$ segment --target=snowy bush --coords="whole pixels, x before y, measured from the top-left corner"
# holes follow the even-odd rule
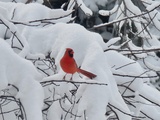
[[[73,23],[75,19],[72,15],[75,6],[79,6],[84,13],[89,16],[93,15],[90,7],[81,0],[76,0],[76,2],[71,0],[66,11],[62,9],[50,9],[40,4],[34,3],[29,4],[0,2],[0,8],[1,12],[0,17],[0,65],[0,88],[1,92],[0,97],[0,119],[5,120],[64,120],[113,120],[111,119],[124,120],[140,119],[149,120],[159,120],[160,116],[160,92],[151,85],[150,81],[158,79],[159,65],[159,58],[154,51],[159,50],[159,45],[158,36],[150,32],[154,29],[153,23],[158,28],[159,18],[154,16],[160,12],[156,9],[158,4],[152,1],[150,4],[145,4],[147,12],[143,12],[133,4],[131,0],[123,0],[119,3],[115,3],[120,7],[115,6],[111,11],[98,11],[103,15],[109,15],[110,12],[115,14],[115,20],[94,27],[91,29],[103,27],[110,24],[114,24],[115,36],[106,43],[104,43],[103,38],[97,33],[89,31],[81,25]],[[92,80],[75,72],[72,82],[68,74],[66,80],[63,80],[64,73],[60,67],[59,62],[67,48],[72,48],[74,51],[74,57],[78,66],[97,75],[97,77]],[[98,3],[94,0],[93,5],[101,5],[106,2],[102,0]],[[144,41],[140,44],[135,40],[140,40]],[[131,6],[126,9],[127,5]],[[133,39],[136,35],[137,39]]]
[[[114,8],[110,10],[100,10],[99,12],[101,15],[108,16],[111,18],[109,23],[105,23],[94,27],[97,28],[107,26],[112,24],[114,26],[113,31],[113,36],[117,36],[122,38],[121,39],[113,41],[112,39],[108,41],[111,42],[107,51],[110,49],[112,50],[116,50],[123,54],[124,55],[140,63],[142,67],[146,70],[148,75],[151,77],[155,76],[159,77],[159,65],[160,67],[159,60],[159,46],[160,48],[159,39],[159,23],[160,25],[159,18],[159,9],[160,3],[157,1],[153,1],[149,0],[144,2],[144,1],[139,2],[139,4],[143,7],[137,6],[130,0],[125,0],[119,3],[115,4]]]

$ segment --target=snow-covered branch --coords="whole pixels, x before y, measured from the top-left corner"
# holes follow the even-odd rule
[[[0,18],[0,81],[0,119],[5,120],[35,120],[108,120],[112,119],[119,120],[130,120],[134,119],[155,120],[159,120],[160,116],[160,93],[150,82],[158,81],[160,73],[160,58],[158,57],[160,49],[159,35],[152,32],[151,31],[155,25],[157,31],[159,27],[158,24],[160,19],[159,4],[152,4],[156,1],[148,2],[149,4],[142,2],[146,7],[143,12],[135,2],[131,0],[123,0],[120,2],[112,1],[113,7],[106,11],[99,11],[99,14],[113,17],[110,22],[98,25],[94,25],[93,30],[99,29],[100,34],[89,31],[81,25],[74,23],[68,23],[75,20],[78,23],[79,16],[83,17],[84,13],[89,15],[92,19],[98,10],[103,7],[110,6],[108,2],[97,0],[93,1],[87,0],[70,0],[62,5],[60,9],[51,9],[36,3],[25,4],[19,3],[10,3],[0,2],[0,7],[1,11]],[[97,76],[92,80],[78,73],[73,74],[72,80],[70,80],[71,74],[67,74],[64,81],[62,77],[66,74],[62,69],[60,65],[60,61],[67,47],[74,50],[74,57],[77,67],[93,73]],[[100,29],[113,24],[111,31],[113,36],[105,43],[100,35],[101,33],[106,34],[108,29]],[[101,23],[97,18],[94,22]],[[29,0],[25,0],[25,2],[32,2]]]
[[[157,6],[146,12],[145,12],[138,14],[130,16],[127,16],[121,19],[116,20],[106,23],[98,25],[96,25],[89,29],[94,29],[108,26],[109,25],[116,24],[116,23],[130,19],[143,16],[152,12],[158,8],[160,7],[160,5]],[[102,13],[101,12],[103,11],[100,11],[101,15]]]

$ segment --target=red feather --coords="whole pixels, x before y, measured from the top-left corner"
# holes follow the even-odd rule
[[[64,54],[64,55],[60,61],[60,64],[63,71],[66,72],[67,75],[68,73],[73,75],[75,72],[81,73],[82,74],[86,76],[91,79],[95,78],[96,76],[96,75],[92,73],[85,70],[83,70],[77,67],[77,65],[74,58],[73,57],[74,52],[71,48],[67,48]],[[65,75],[64,78],[65,80]],[[71,78],[72,80],[72,77]]]

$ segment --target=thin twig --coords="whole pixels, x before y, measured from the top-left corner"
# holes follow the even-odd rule
[[[94,83],[90,82],[82,82],[74,81],[60,80],[52,80],[48,81],[40,82],[42,84],[51,83],[55,82],[66,83],[71,83],[73,84],[77,83],[82,84],[95,85],[102,85],[107,86],[109,84],[101,83],[96,82],[98,83],[96,83],[92,82]]]
[[[130,116],[134,118],[146,118],[144,117],[132,115],[131,114],[124,111],[109,103],[108,104],[108,105],[121,112],[126,115]]]
[[[123,77],[129,77],[136,78],[134,77],[139,78],[143,78],[141,79],[146,78],[157,78],[159,76],[137,76],[125,74],[126,75],[122,74],[119,74],[113,73],[113,75]]]

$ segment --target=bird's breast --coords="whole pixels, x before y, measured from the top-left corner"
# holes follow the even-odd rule
[[[71,59],[72,58],[67,58],[63,57],[60,61],[60,64],[63,71],[67,73],[74,74],[77,70],[77,66],[74,59],[73,58]]]

